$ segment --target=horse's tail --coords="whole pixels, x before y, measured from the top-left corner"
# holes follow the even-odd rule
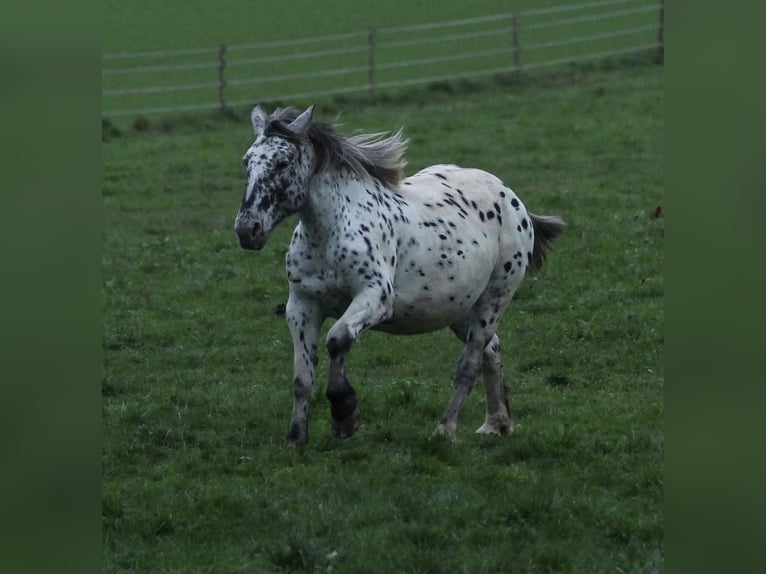
[[[545,261],[553,240],[562,233],[566,224],[559,216],[541,216],[530,213],[528,213],[532,222],[534,233],[534,243],[531,264],[531,270],[536,271],[540,269]]]

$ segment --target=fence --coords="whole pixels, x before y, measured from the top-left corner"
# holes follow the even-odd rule
[[[255,102],[300,101],[342,94],[365,93],[373,97],[381,91],[408,86],[507,73],[521,74],[535,69],[652,51],[658,63],[664,63],[664,2],[641,0],[604,0],[455,20],[382,28],[299,39],[195,49],[148,52],[107,53],[102,56],[102,115],[106,117],[252,106]]]

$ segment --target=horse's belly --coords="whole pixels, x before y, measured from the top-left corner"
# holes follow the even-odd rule
[[[387,332],[402,334],[412,334],[432,332],[449,326],[463,318],[481,295],[487,282],[479,280],[470,286],[448,285],[444,282],[422,283],[418,282],[405,288],[395,289],[394,308],[392,318],[378,325],[375,329]]]
[[[395,312],[391,319],[378,324],[372,329],[394,334],[419,334],[432,332],[440,330],[460,320],[466,312],[463,310],[455,309],[450,313],[444,313],[437,315],[407,314]]]

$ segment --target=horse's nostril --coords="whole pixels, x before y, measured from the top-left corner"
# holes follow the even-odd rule
[[[257,234],[260,230],[261,228],[261,224],[257,222],[253,225],[252,229],[252,233],[253,235]]]

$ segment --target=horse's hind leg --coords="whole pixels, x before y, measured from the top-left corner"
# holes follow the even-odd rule
[[[486,414],[484,423],[475,432],[482,434],[496,434],[507,435],[513,431],[513,424],[507,394],[507,389],[503,374],[499,337],[495,334],[485,348],[482,361],[482,373],[486,394]]]
[[[469,330],[465,339],[465,345],[458,362],[454,377],[453,393],[446,410],[433,435],[442,436],[454,441],[456,436],[458,418],[477,378],[481,365],[483,344],[480,339],[474,338],[474,334]]]
[[[495,333],[503,313],[509,304],[518,285],[518,281],[509,284],[503,266],[500,271],[492,277],[485,292],[479,298],[465,318],[451,326],[452,330],[466,343],[458,363],[454,379],[453,394],[446,411],[439,423],[434,434],[446,436],[454,440],[457,427],[457,419],[481,369],[483,373],[487,395],[487,417],[479,432],[500,432],[504,434],[510,432],[511,424],[508,410],[499,351],[499,339]]]
[[[510,434],[513,429],[513,425],[507,398],[507,390],[503,376],[499,337],[495,333],[484,348],[481,360],[481,371],[484,383],[486,398],[486,415],[484,423],[476,432],[483,434]],[[468,335],[468,327],[466,322],[453,324],[451,328],[458,338],[465,343]]]

